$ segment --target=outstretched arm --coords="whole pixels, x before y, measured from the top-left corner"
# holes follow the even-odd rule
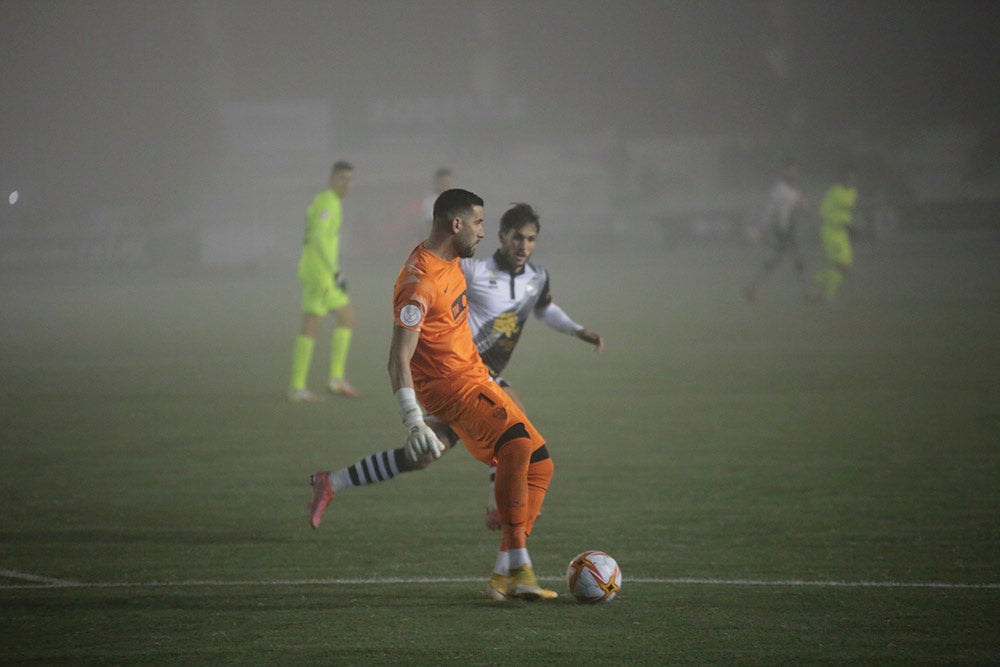
[[[599,334],[583,327],[575,322],[555,303],[549,303],[545,308],[535,312],[550,328],[576,337],[595,346],[596,351],[601,351],[603,347],[603,339]]]
[[[578,338],[595,346],[595,351],[599,352],[603,350],[603,339],[598,333],[582,327],[576,334]]]

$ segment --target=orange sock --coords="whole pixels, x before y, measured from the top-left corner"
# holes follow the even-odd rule
[[[499,517],[502,525],[501,550],[507,550],[526,547],[527,527],[529,515],[529,497],[528,472],[531,453],[531,441],[526,438],[515,438],[502,445],[498,454],[495,482],[495,493]]]
[[[528,517],[525,530],[526,536],[530,535],[533,525],[539,514],[551,479],[554,472],[554,464],[551,458],[547,458],[529,464],[527,476],[528,494]]]

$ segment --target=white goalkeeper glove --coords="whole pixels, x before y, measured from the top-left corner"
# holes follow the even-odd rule
[[[421,456],[430,453],[434,459],[439,458],[446,448],[433,431],[424,421],[422,411],[417,403],[414,390],[409,387],[401,387],[395,394],[404,426],[408,431],[403,445],[410,460],[416,462]]]

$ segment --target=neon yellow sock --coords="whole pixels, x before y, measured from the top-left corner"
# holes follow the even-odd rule
[[[825,300],[830,301],[834,299],[843,280],[843,274],[837,267],[830,267],[814,273],[814,280],[820,288]]]
[[[344,327],[336,327],[333,331],[331,341],[331,354],[330,379],[338,379],[344,377],[347,356],[352,334],[352,329]]]
[[[844,279],[843,272],[836,268],[832,268],[827,270],[827,275],[824,287],[824,295],[827,301],[833,301]]]
[[[825,288],[827,280],[827,275],[830,269],[821,269],[823,270],[816,271],[813,275],[813,280],[816,285],[825,291]]]
[[[300,334],[296,337],[294,346],[293,355],[292,373],[290,385],[290,389],[295,390],[305,389],[314,346],[314,339]]]

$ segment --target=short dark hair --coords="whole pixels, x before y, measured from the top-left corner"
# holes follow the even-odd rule
[[[500,233],[505,234],[513,230],[518,229],[528,224],[533,224],[538,231],[540,231],[540,222],[538,214],[529,204],[523,203],[515,203],[503,214],[500,220]]]
[[[343,160],[337,160],[333,165],[331,171],[331,175],[343,171],[354,171],[354,166],[350,163]]]
[[[451,176],[453,173],[451,169],[447,167],[441,167],[435,171],[434,175],[435,181],[444,177]]]
[[[451,219],[470,213],[475,206],[484,206],[484,200],[476,194],[463,189],[453,188],[443,192],[436,198],[433,209],[433,225],[447,225]]]

